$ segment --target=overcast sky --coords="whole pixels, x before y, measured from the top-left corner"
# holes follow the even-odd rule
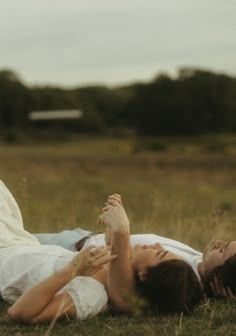
[[[55,84],[67,86],[100,83],[116,85],[137,81],[148,81],[162,71],[173,75],[179,67],[190,66],[205,68],[218,72],[226,72],[232,75],[236,76],[236,0],[80,0],[0,0],[0,68],[9,68],[18,72],[23,80],[30,84]]]

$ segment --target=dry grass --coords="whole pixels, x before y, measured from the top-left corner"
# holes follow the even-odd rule
[[[109,140],[88,138],[69,144],[0,146],[0,177],[13,192],[22,210],[26,228],[35,232],[50,232],[78,226],[93,230],[102,230],[96,224],[96,220],[108,194],[116,192],[121,194],[131,221],[133,233],[152,232],[181,240],[200,250],[213,238],[232,239],[236,236],[236,175],[235,138],[231,137],[231,141],[223,141],[224,145],[211,151],[207,141],[211,144],[213,139],[197,142],[195,138],[191,143],[184,141],[173,144],[168,140],[167,150],[160,152],[150,152],[136,147],[131,140]],[[98,317],[90,321],[77,322],[58,322],[50,335],[124,335],[235,335],[235,303],[212,302],[199,308],[193,316],[180,318],[180,316],[160,318],[146,317],[114,317],[109,314]],[[11,322],[5,317],[6,305],[2,302],[1,326],[0,335],[43,335],[48,326],[21,326]]]

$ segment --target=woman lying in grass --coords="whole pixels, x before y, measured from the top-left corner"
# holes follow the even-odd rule
[[[153,309],[162,312],[173,312],[190,311],[201,298],[201,289],[197,278],[190,266],[174,254],[165,252],[157,246],[140,247],[136,245],[131,256],[129,241],[129,221],[120,200],[115,196],[108,201],[100,218],[111,230],[112,254],[109,253],[109,248],[96,248],[90,247],[79,253],[69,251],[59,246],[50,246],[41,245],[37,239],[24,229],[21,214],[17,204],[12,195],[2,182],[0,182],[0,289],[2,298],[8,302],[13,304],[8,311],[9,316],[14,320],[26,322],[39,322],[48,321],[63,317],[76,317],[80,319],[91,317],[108,308],[108,292],[109,298],[109,307],[116,311],[131,312],[136,309],[132,299],[136,293],[136,284],[138,283],[139,291]]]
[[[42,246],[31,234],[24,230],[21,215],[18,207],[13,197],[3,183],[0,182],[0,289],[2,298],[9,303],[14,303],[8,312],[9,316],[16,320],[28,322],[38,322],[50,320],[64,316],[82,319],[95,315],[106,308],[108,298],[105,286],[105,275],[102,267],[116,258],[109,253],[109,248],[99,248],[92,250],[93,246],[80,253],[72,252],[58,246]]]

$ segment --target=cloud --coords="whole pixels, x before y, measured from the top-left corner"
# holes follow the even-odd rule
[[[151,73],[155,74],[159,70],[172,71],[182,64],[194,64],[229,71],[236,73],[235,59],[236,43],[235,2],[231,0],[224,2],[220,0],[201,0],[197,1],[185,0],[137,0],[130,2],[123,0],[118,1],[110,0],[43,0],[36,2],[29,0],[22,0],[17,2],[13,0],[4,1],[0,0],[1,9],[0,16],[0,67],[6,66],[17,70],[30,82],[38,81],[45,82],[71,83],[101,81],[111,83],[130,80],[137,78],[149,78]]]

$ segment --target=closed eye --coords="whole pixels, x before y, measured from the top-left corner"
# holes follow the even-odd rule
[[[161,259],[166,255],[167,255],[168,251],[166,251],[162,254]]]
[[[228,242],[224,247],[220,249],[220,253],[223,253],[227,248],[229,244]]]

